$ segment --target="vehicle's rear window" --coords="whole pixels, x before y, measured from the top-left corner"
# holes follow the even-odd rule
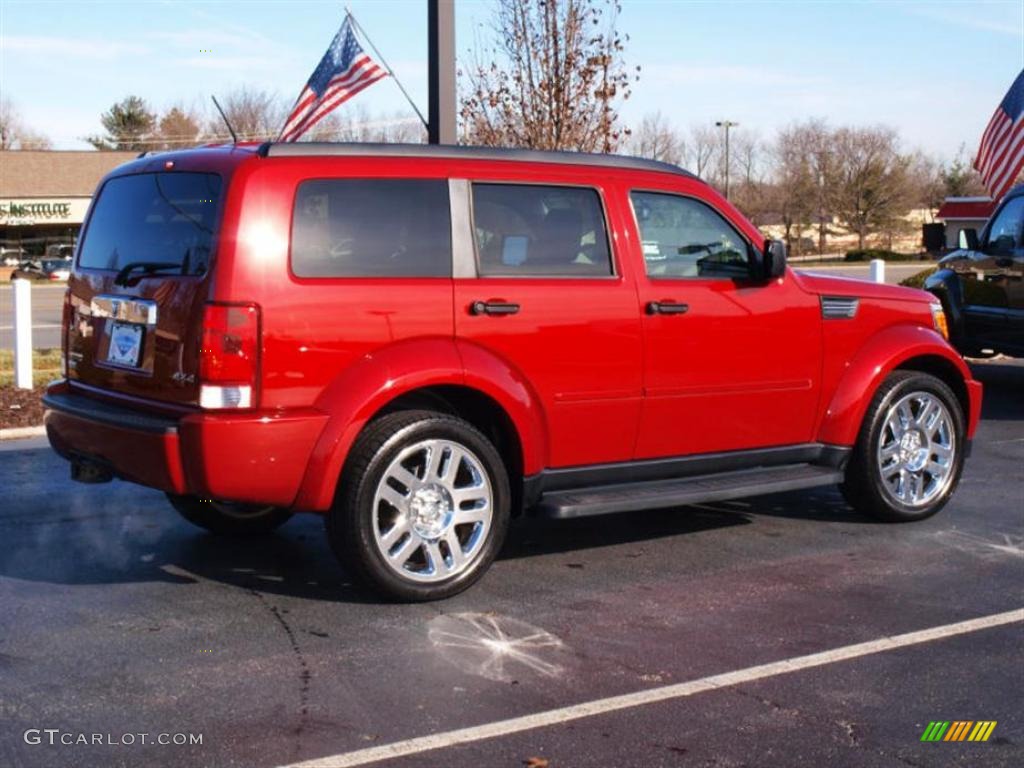
[[[374,179],[307,180],[299,185],[295,203],[291,258],[293,272],[299,277],[446,277],[451,275],[451,231],[448,186],[444,180]]]
[[[222,183],[218,174],[173,172],[142,174],[112,178],[102,187],[91,215],[80,251],[79,266],[88,269],[120,270],[128,264],[139,262],[167,264],[181,267],[181,274],[201,274],[209,268]]]

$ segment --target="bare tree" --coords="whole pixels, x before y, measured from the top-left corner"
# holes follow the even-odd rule
[[[713,181],[709,177],[716,164],[716,160],[719,153],[721,139],[718,130],[713,126],[692,126],[685,142],[686,162],[690,170],[704,180]]]
[[[277,139],[289,110],[276,95],[267,91],[243,86],[228,93],[221,102],[225,114],[241,141],[256,141]],[[214,110],[208,119],[207,130],[211,137],[222,139],[228,139],[228,131],[220,115]]]
[[[770,189],[770,203],[780,217],[784,228],[784,237],[788,250],[793,250],[794,234],[797,242],[796,254],[802,252],[802,239],[799,234],[814,220],[817,207],[817,181],[815,177],[814,165],[806,144],[804,130],[800,125],[794,125],[780,132],[775,142],[772,153],[774,183]]]
[[[894,219],[906,213],[912,202],[912,191],[909,174],[910,158],[900,153],[898,136],[893,129],[885,127],[870,128],[843,128],[834,132],[831,141],[835,155],[835,174],[831,197],[837,217],[849,229],[858,235],[858,248],[863,248],[868,235],[883,229],[892,227]]]
[[[496,0],[490,43],[477,50],[471,66],[460,72],[466,86],[461,103],[462,131],[466,143],[496,146],[612,152],[623,142],[627,132],[618,125],[618,104],[630,95],[629,86],[634,77],[627,69],[622,56],[628,37],[621,36],[614,26],[621,7],[613,0]]]
[[[629,151],[635,155],[678,165],[682,164],[684,152],[684,143],[678,132],[674,130],[659,110],[644,116],[637,130],[633,131],[628,144]]]
[[[45,135],[38,133],[26,126],[13,103],[8,98],[1,98],[0,103],[0,150],[6,150],[47,149],[51,148],[51,143]]]
[[[169,149],[193,146],[201,141],[201,117],[193,111],[179,104],[173,106],[163,114],[158,123],[158,137],[163,149]]]

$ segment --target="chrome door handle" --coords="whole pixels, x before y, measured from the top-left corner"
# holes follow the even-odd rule
[[[520,308],[520,304],[501,301],[478,301],[473,302],[470,306],[469,310],[471,315],[510,315],[518,313]]]
[[[651,301],[646,304],[646,314],[651,315],[659,314],[670,315],[686,314],[689,308],[689,304],[667,300],[665,301]]]

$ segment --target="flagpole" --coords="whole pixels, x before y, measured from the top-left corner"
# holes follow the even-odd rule
[[[355,18],[347,6],[345,8],[347,17],[365,40],[387,70],[389,75],[394,79],[401,92],[413,109],[423,125],[425,129],[429,130],[428,123],[391,68],[374,44],[368,35]]]

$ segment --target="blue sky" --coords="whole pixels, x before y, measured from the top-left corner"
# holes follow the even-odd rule
[[[642,75],[622,113],[628,122],[637,123],[645,113],[659,109],[680,128],[728,117],[769,139],[777,128],[806,117],[822,117],[834,124],[888,124],[898,129],[906,143],[948,159],[963,142],[972,153],[996,104],[1024,64],[1024,0],[973,0],[966,2],[845,1],[749,2],[663,0],[624,0],[619,27],[631,36],[626,51],[628,64],[642,66]],[[246,2],[64,2],[0,0],[0,94],[13,101],[29,124],[49,136],[58,149],[85,148],[81,136],[100,131],[98,115],[121,97],[136,92],[159,110],[177,101],[197,104],[239,85],[256,86],[293,99],[317,63],[342,19],[344,3],[297,0]],[[426,3],[422,0],[350,0],[349,6],[422,109],[426,109]],[[456,0],[458,55],[464,60],[479,26],[489,20],[490,4],[485,1]],[[406,109],[396,84],[385,79],[353,100],[375,114]]]

